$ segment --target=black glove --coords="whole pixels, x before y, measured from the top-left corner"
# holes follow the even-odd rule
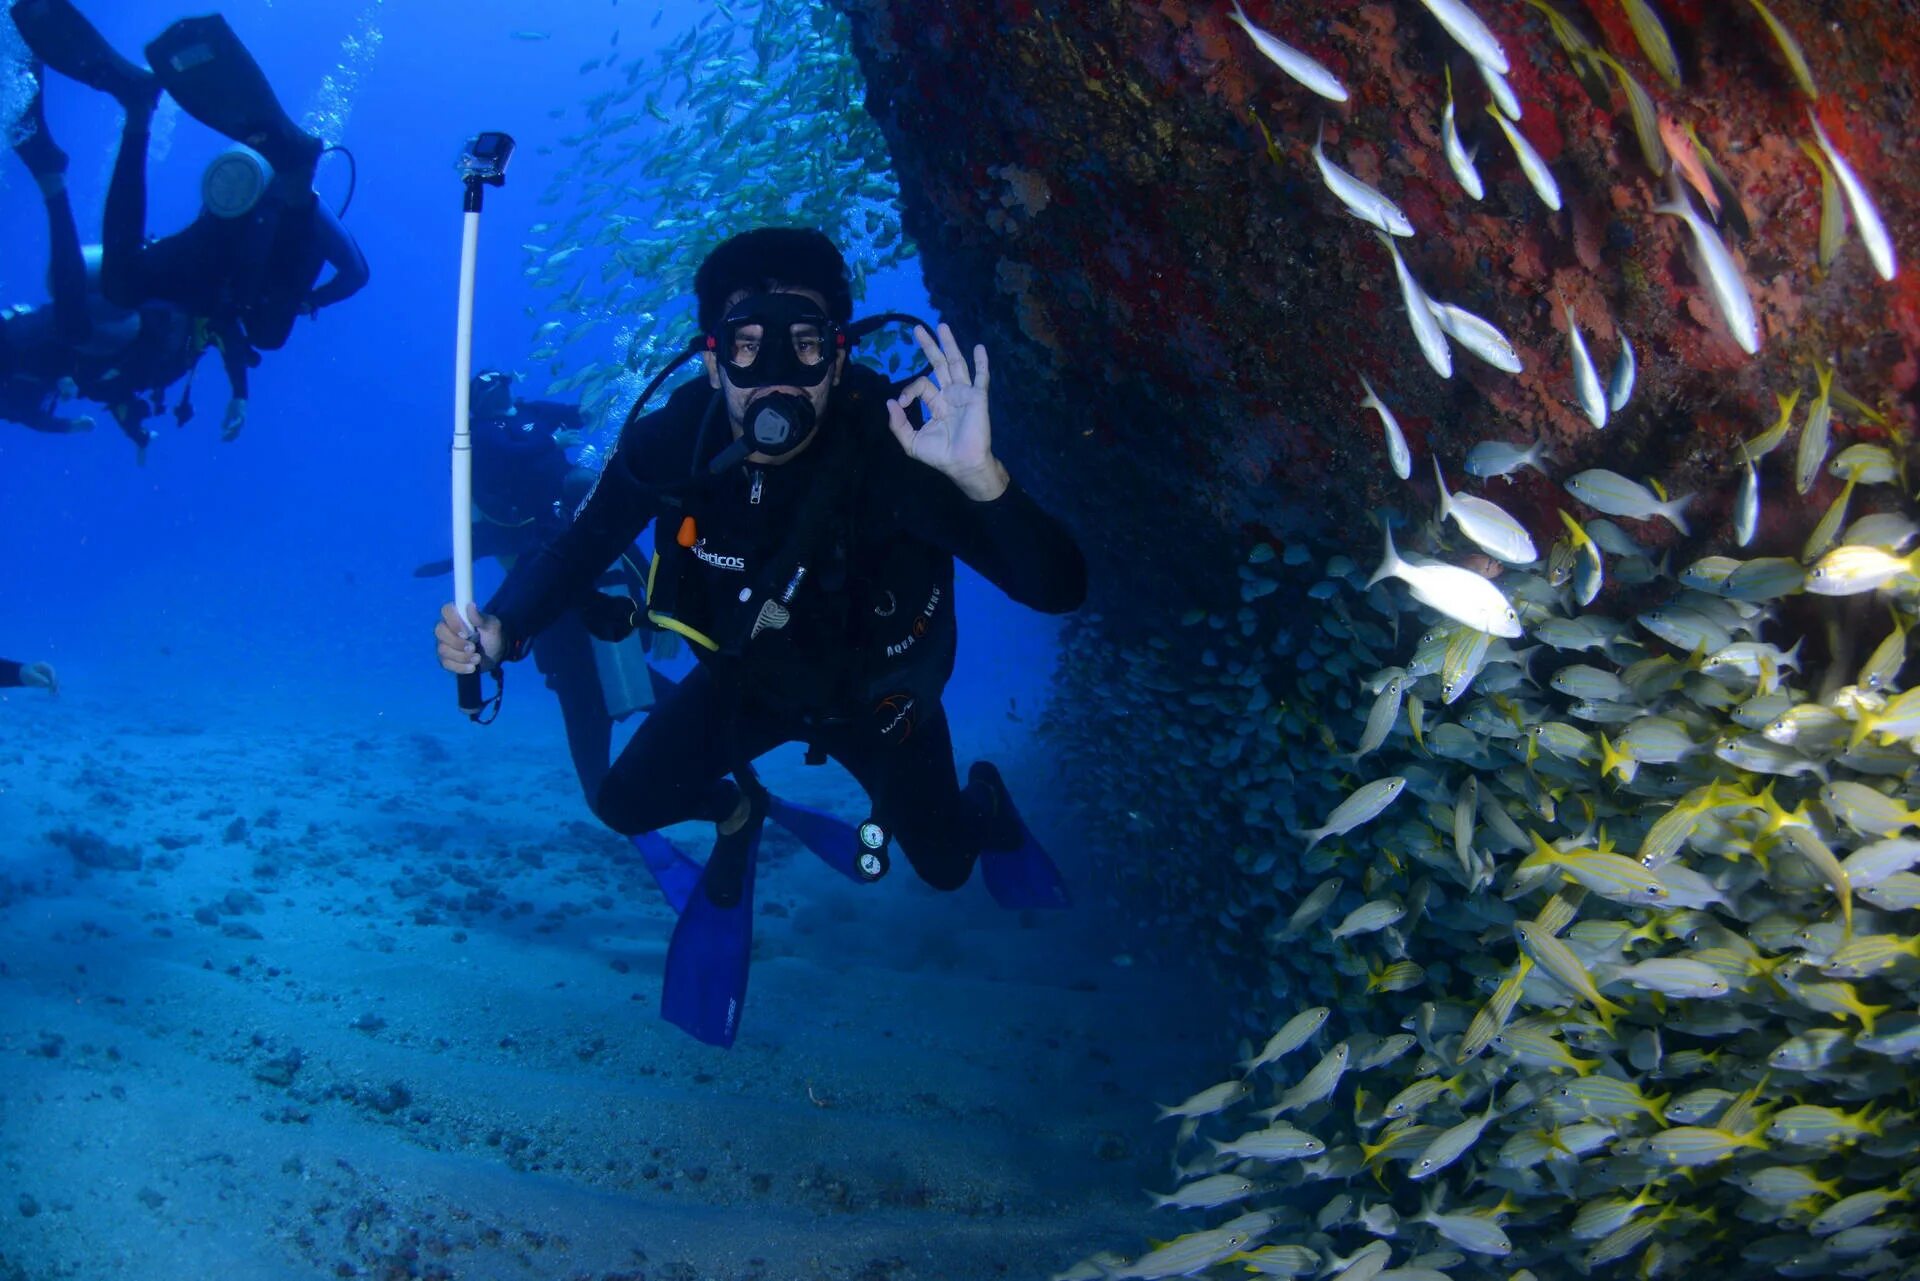
[[[629,596],[595,592],[588,595],[577,607],[582,622],[589,634],[598,639],[610,643],[617,643],[633,633],[639,624],[638,603]]]

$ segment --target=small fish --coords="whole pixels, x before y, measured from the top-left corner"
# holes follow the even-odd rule
[[[1822,269],[1831,267],[1843,248],[1849,223],[1844,196],[1835,173],[1823,154],[1814,143],[1802,139],[1799,144],[1802,151],[1816,167],[1821,177],[1821,211],[1817,247],[1817,262]]]
[[[1509,565],[1527,565],[1539,560],[1539,553],[1524,527],[1513,517],[1491,501],[1467,494],[1449,494],[1439,462],[1436,457],[1433,461],[1439,495],[1441,520],[1453,519],[1457,527],[1487,554]]]
[[[1883,280],[1892,280],[1897,273],[1897,262],[1891,238],[1872,198],[1844,158],[1837,151],[1810,106],[1808,113],[1816,139],[1844,193],[1854,221],[1874,267]]]
[[[1812,594],[1832,596],[1852,595],[1877,590],[1904,576],[1911,579],[1920,560],[1920,553],[1905,557],[1893,555],[1877,547],[1850,545],[1842,545],[1825,554],[1807,575],[1805,589]]]
[[[1452,360],[1446,337],[1432,311],[1427,296],[1409,270],[1391,238],[1376,231],[1377,238],[1387,247],[1392,258],[1408,319],[1421,350],[1431,367],[1443,378],[1451,378]]]
[[[1360,742],[1351,758],[1357,760],[1375,750],[1385,741],[1399,717],[1404,695],[1410,682],[1404,675],[1389,680],[1376,697],[1367,719]]]
[[[1500,1226],[1491,1219],[1468,1213],[1443,1214],[1429,1211],[1413,1220],[1430,1225],[1446,1240],[1472,1253],[1504,1258],[1512,1252],[1512,1243]],[[1422,1177],[1416,1172],[1412,1177]]]
[[[1537,439],[1533,445],[1525,449],[1505,441],[1492,440],[1479,442],[1469,450],[1463,469],[1470,475],[1480,479],[1506,477],[1523,467],[1529,467],[1543,475],[1550,475],[1544,463],[1552,460],[1544,439]]]
[[[1183,1185],[1170,1194],[1152,1194],[1153,1208],[1210,1209],[1244,1199],[1257,1191],[1253,1181],[1240,1175],[1225,1173],[1202,1178]]]
[[[1608,1028],[1625,1009],[1600,994],[1590,973],[1566,944],[1528,922],[1518,922],[1512,928],[1523,953],[1563,986],[1593,1007]]]
[[[1817,1237],[1829,1236],[1856,1226],[1877,1215],[1890,1204],[1910,1199],[1912,1193],[1903,1187],[1872,1189],[1856,1193],[1833,1203],[1813,1218],[1807,1225],[1808,1234]]]
[[[1323,150],[1324,130],[1323,124],[1311,151],[1325,185],[1353,216],[1391,235],[1410,238],[1416,230],[1406,216],[1392,200],[1327,158]]]
[[[1396,553],[1390,528],[1386,529],[1384,559],[1367,582],[1369,587],[1387,577],[1396,577],[1407,584],[1417,600],[1456,621],[1493,635],[1513,639],[1522,635],[1518,614],[1499,588],[1480,574],[1451,565],[1410,565]]]
[[[1562,207],[1561,193],[1549,167],[1532,146],[1513,126],[1506,117],[1490,105],[1488,111],[1506,136],[1513,150],[1524,175],[1538,196],[1549,209],[1558,212]]]
[[[1316,1006],[1296,1014],[1274,1033],[1257,1056],[1239,1066],[1244,1076],[1283,1057],[1308,1041],[1327,1020],[1330,1010],[1325,1006]]]
[[[1757,529],[1760,507],[1759,477],[1753,459],[1747,456],[1743,449],[1743,471],[1734,509],[1733,518],[1737,544],[1742,547],[1749,545]]]
[[[1636,379],[1637,363],[1631,344],[1624,332],[1619,332],[1621,347],[1611,374],[1608,387],[1608,408],[1611,413],[1620,413],[1629,403]]]
[[[1863,485],[1891,484],[1898,480],[1899,469],[1890,451],[1885,446],[1861,442],[1849,446],[1834,457],[1827,469],[1828,474],[1845,479],[1852,479]]]
[[[1215,1154],[1272,1162],[1307,1159],[1324,1154],[1325,1143],[1313,1135],[1284,1124],[1246,1133],[1230,1141],[1209,1140]]]
[[[1577,399],[1584,414],[1596,429],[1603,429],[1607,425],[1609,401],[1603,390],[1570,305],[1562,299],[1574,366],[1574,381]]]
[[[1159,1281],[1163,1278],[1191,1276],[1238,1252],[1271,1231],[1273,1220],[1271,1214],[1245,1215],[1218,1228],[1186,1234],[1117,1269],[1108,1269],[1099,1274],[1113,1281]],[[1241,1220],[1259,1220],[1250,1224]]]
[[[1354,909],[1330,932],[1329,938],[1338,939],[1375,932],[1391,925],[1400,920],[1405,914],[1405,906],[1395,901],[1382,899],[1369,901]]]
[[[1645,1154],[1661,1164],[1688,1167],[1711,1164],[1730,1157],[1740,1150],[1748,1148],[1763,1150],[1768,1146],[1758,1133],[1739,1135],[1724,1129],[1693,1126],[1668,1128],[1653,1135],[1646,1142]]]
[[[1818,475],[1830,449],[1831,429],[1831,392],[1834,369],[1830,364],[1822,364],[1817,371],[1819,390],[1802,427],[1796,450],[1795,480],[1797,493],[1805,495]]]
[[[1307,849],[1311,849],[1328,836],[1343,834],[1370,821],[1391,804],[1405,788],[1406,778],[1399,776],[1389,776],[1366,784],[1354,791],[1336,807],[1322,826],[1298,833],[1309,838]]]
[[[1792,393],[1783,396],[1777,393],[1775,397],[1779,411],[1775,423],[1756,437],[1745,442],[1741,448],[1747,458],[1756,463],[1783,442],[1790,426],[1792,413],[1800,397],[1800,391],[1797,387]]]
[[[1482,79],[1494,104],[1507,119],[1518,121],[1522,116],[1522,104],[1503,75],[1483,63],[1475,62],[1475,67]]]
[[[1732,988],[1718,971],[1700,962],[1681,957],[1664,957],[1650,959],[1611,969],[1607,973],[1608,980],[1626,982],[1636,987],[1672,996],[1693,999],[1711,999],[1728,995]]]
[[[1716,233],[1695,212],[1676,183],[1669,203],[1656,206],[1654,213],[1680,218],[1691,233],[1706,274],[1710,293],[1736,344],[1749,355],[1757,354],[1762,343],[1751,297],[1743,275]]]
[[[1645,0],[1621,0],[1634,34],[1649,62],[1672,89],[1678,90],[1681,86],[1680,68],[1673,46],[1662,24]]]
[[[1809,535],[1803,547],[1801,557],[1802,561],[1812,561],[1832,545],[1837,537],[1858,479],[1858,475],[1849,475],[1840,493],[1835,498]]]
[[[511,35],[514,40],[526,42],[544,41],[550,38],[550,33],[541,30],[522,29],[513,31]]]
[[[1403,480],[1410,479],[1412,464],[1411,454],[1401,428],[1392,412],[1381,400],[1365,376],[1361,374],[1360,379],[1366,394],[1361,403],[1362,409],[1371,409],[1378,413],[1382,421],[1390,463],[1396,476]]]
[[[1797,83],[1808,98],[1817,100],[1819,94],[1803,51],[1790,31],[1779,21],[1762,0],[1748,0],[1765,23],[1785,57]]]
[[[1455,106],[1451,83],[1450,66],[1444,69],[1446,98],[1443,113],[1443,150],[1451,171],[1469,197],[1477,202],[1484,198],[1484,185],[1474,165],[1472,156],[1467,152],[1461,142],[1456,127]]]
[[[1470,1117],[1441,1133],[1413,1162],[1409,1170],[1409,1177],[1416,1180],[1427,1178],[1445,1169],[1457,1161],[1478,1142],[1485,1128],[1496,1117],[1497,1103],[1490,1098],[1487,1111],[1478,1117]]]
[[[1276,1105],[1257,1114],[1270,1121],[1279,1115],[1320,1101],[1332,1095],[1346,1069],[1351,1052],[1348,1042],[1342,1041],[1331,1048],[1300,1082],[1283,1094]]]
[[[1481,19],[1461,0],[1420,0],[1449,34],[1479,63],[1505,77],[1510,71],[1510,64],[1499,41]]]
[[[1887,512],[1861,517],[1843,532],[1842,541],[1849,544],[1875,546],[1891,552],[1901,551],[1920,534],[1920,525],[1904,514],[1897,512]]]
[[[1336,899],[1344,883],[1341,877],[1330,877],[1323,881],[1301,900],[1277,937],[1282,940],[1297,937],[1320,919]],[[1314,1007],[1322,1012],[1318,1021],[1301,1036],[1302,1041],[1325,1020],[1324,1007]],[[1281,1032],[1288,1032],[1291,1028],[1283,1028]],[[1287,1045],[1289,1050],[1295,1046]]]
[[[1683,535],[1691,535],[1682,513],[1693,497],[1689,495],[1663,502],[1646,487],[1607,469],[1590,469],[1573,475],[1564,485],[1568,492],[1591,508],[1609,515],[1648,520],[1659,515]]]
[[[1443,332],[1487,364],[1508,373],[1522,373],[1523,365],[1517,352],[1503,333],[1488,321],[1453,304],[1427,298],[1427,303],[1435,321]]]
[[[1893,631],[1878,644],[1857,675],[1857,685],[1869,690],[1883,691],[1891,687],[1905,663],[1908,631],[1896,612],[1893,618]]]
[[[1234,12],[1227,16],[1244,29],[1259,51],[1290,77],[1316,94],[1336,102],[1346,102],[1349,93],[1334,74],[1313,58],[1278,39],[1249,20],[1238,0],[1234,0]]]
[[[1244,1081],[1232,1080],[1215,1085],[1199,1092],[1177,1105],[1161,1107],[1157,1120],[1173,1118],[1197,1118],[1218,1113],[1247,1097],[1251,1091]]]

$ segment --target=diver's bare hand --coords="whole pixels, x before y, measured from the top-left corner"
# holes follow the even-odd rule
[[[45,688],[51,693],[58,695],[58,679],[53,665],[43,662],[37,662],[23,667],[19,674],[22,685],[31,688]]]
[[[472,626],[480,648],[476,651],[474,638],[469,637],[469,626],[463,624],[454,603],[443,604],[441,616],[434,630],[439,661],[444,669],[455,674],[468,674],[497,668],[506,648],[502,623],[497,617],[481,613],[476,606],[469,606]]]
[[[1000,496],[1010,483],[1006,470],[993,454],[987,395],[990,371],[984,345],[974,346],[974,367],[971,371],[949,326],[940,324],[937,341],[922,327],[916,326],[915,336],[928,360],[936,381],[918,378],[887,404],[891,431],[910,456],[944,473],[969,497],[987,502]],[[917,432],[906,417],[905,407],[916,398],[921,402],[923,423]]]

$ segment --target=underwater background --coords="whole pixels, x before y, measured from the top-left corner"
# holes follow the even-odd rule
[[[1920,580],[1909,466],[1920,298],[1900,258],[1914,231],[1912,4],[1669,0],[990,4],[279,4],[225,9],[294,114],[356,156],[351,227],[373,279],[256,369],[246,432],[218,440],[219,371],[197,383],[200,417],[135,456],[120,434],[0,434],[0,655],[58,665],[62,691],[0,698],[0,1276],[942,1277],[1910,1276],[1920,980],[1916,702],[1903,679]],[[522,149],[484,217],[475,359],[617,422],[647,373],[691,334],[680,299],[705,248],[758,221],[817,222],[858,262],[862,314],[900,307],[994,353],[995,443],[1017,479],[1073,525],[1094,566],[1093,602],[1061,627],[963,579],[961,664],[948,695],[960,757],[996,758],[1077,892],[1069,915],[1012,914],[896,876],[856,890],[769,840],[751,1002],[733,1051],[696,1046],[655,1015],[669,912],[579,800],[551,696],[516,669],[498,725],[458,722],[425,634],[445,591],[412,570],[443,555],[460,143],[482,127],[512,131]],[[46,102],[84,229],[96,225],[119,119],[109,99],[54,77]],[[152,228],[186,222],[216,138],[163,106],[152,148]],[[0,190],[0,297],[44,298],[45,217],[11,157]],[[852,814],[858,791],[789,748],[766,766],[775,791]],[[126,52],[181,14],[157,4],[92,4],[86,12]],[[337,203],[346,168],[327,157],[318,188]],[[13,59],[0,111],[24,105]]]

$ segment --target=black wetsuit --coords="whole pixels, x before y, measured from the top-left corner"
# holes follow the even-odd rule
[[[25,686],[21,674],[26,665],[16,661],[0,659],[0,688],[20,687]]]
[[[190,373],[212,337],[176,307],[153,301],[130,312],[113,307],[90,288],[70,202],[64,188],[46,199],[49,229],[52,302],[0,314],[0,417],[45,433],[64,434],[84,425],[61,414],[63,378],[73,381],[73,395],[102,404],[136,444],[147,443],[143,419],[160,410],[165,391]],[[244,395],[245,375],[244,344],[222,345],[229,360],[228,374],[237,395]]]
[[[229,346],[243,345],[236,397],[245,398],[244,370],[255,352],[283,347],[297,317],[351,296],[367,283],[368,270],[363,254],[329,209],[306,188],[290,201],[279,190],[289,178],[282,176],[247,215],[227,220],[203,210],[186,228],[153,242],[146,240],[146,165],[150,120],[145,112],[129,112],[108,191],[103,226],[103,292],[110,301],[132,309],[159,300],[205,320],[227,358],[230,375],[237,365]],[[314,284],[327,264],[334,266],[334,276],[318,289]]]
[[[520,563],[485,610],[500,617],[515,657],[654,519],[660,556],[649,613],[671,609],[674,629],[690,636],[701,665],[648,715],[602,785],[595,809],[607,825],[628,836],[689,819],[722,819],[735,796],[724,775],[786,741],[803,741],[841,763],[873,798],[874,814],[894,836],[922,879],[944,890],[965,884],[980,848],[979,815],[959,791],[942,695],[954,656],[953,559],[959,557],[1018,602],[1051,614],[1072,611],[1085,598],[1086,564],[1070,534],[1015,485],[990,503],[970,500],[947,477],[907,457],[886,428],[886,379],[865,367],[848,366],[816,441],[782,466],[735,468],[674,504],[660,490],[702,473],[728,434],[724,412],[708,415],[716,394],[698,379],[680,387],[661,410],[629,422],[592,495],[566,532]],[[771,576],[785,580],[796,556],[809,567],[784,626],[747,637]],[[809,495],[838,493],[836,502],[809,504]]]

